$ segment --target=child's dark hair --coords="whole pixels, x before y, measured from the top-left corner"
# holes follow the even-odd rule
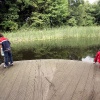
[[[0,37],[3,37],[3,34],[0,33]]]

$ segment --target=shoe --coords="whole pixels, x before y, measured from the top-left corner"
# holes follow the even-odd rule
[[[8,64],[11,66],[13,66],[13,63]]]
[[[9,66],[4,65],[4,68],[7,68]]]

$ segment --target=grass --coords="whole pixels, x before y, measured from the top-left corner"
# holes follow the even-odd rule
[[[100,27],[94,26],[95,27],[91,26],[92,27],[64,27],[48,29],[41,30],[31,29],[23,29],[13,32],[9,32],[5,34],[4,33],[5,37],[7,37],[11,42],[13,47],[19,47],[17,48],[22,47],[20,48],[25,47],[25,48],[29,47],[29,48],[33,46],[33,47],[44,46],[57,47],[55,46],[60,47],[65,47],[70,46],[74,47],[77,46],[81,47],[84,46],[88,47],[86,46],[99,45],[100,43]]]

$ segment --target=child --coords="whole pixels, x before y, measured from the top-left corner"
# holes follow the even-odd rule
[[[100,69],[100,49],[96,54],[95,58],[94,59],[94,63],[98,62],[98,66]]]
[[[100,63],[100,49],[96,54],[95,58],[94,59],[95,64],[96,62]]]
[[[5,68],[9,66],[13,66],[13,62],[11,49],[9,40],[6,38],[0,33],[0,44],[1,46],[0,47],[2,47],[4,54],[4,66]]]

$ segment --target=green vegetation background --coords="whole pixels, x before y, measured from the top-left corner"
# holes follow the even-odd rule
[[[100,0],[94,4],[89,4],[89,2],[84,2],[84,0],[0,0],[0,30],[5,31],[9,31],[16,30],[22,27],[38,28],[39,29],[48,28],[57,27],[65,25],[70,26],[91,26],[100,25]]]

